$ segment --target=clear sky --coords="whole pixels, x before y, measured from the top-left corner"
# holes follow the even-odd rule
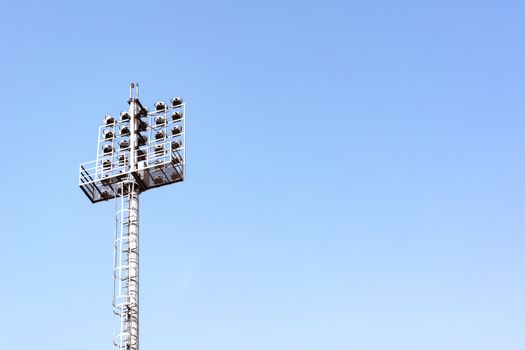
[[[142,102],[146,105],[180,94],[187,101],[188,139],[188,176],[185,182],[141,195],[141,349],[228,350],[296,349],[301,350],[525,350],[525,136],[525,4],[521,1],[253,1],[226,2],[6,1],[0,1],[0,104],[4,129],[2,133],[0,227],[0,350],[111,349],[113,203],[92,205],[78,187],[78,164],[95,159],[97,130],[105,114],[126,110],[129,82],[140,81]]]

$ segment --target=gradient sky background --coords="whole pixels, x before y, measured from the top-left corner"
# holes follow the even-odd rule
[[[140,81],[142,102],[150,107],[157,100],[182,95],[188,103],[188,177],[185,183],[146,192],[141,198],[141,349],[444,350],[525,350],[525,164],[524,160],[525,4],[521,1],[328,1],[223,2],[5,1],[0,2],[0,104],[4,128],[1,159],[0,350],[111,349],[113,203],[92,205],[77,186],[79,163],[95,159],[96,133],[104,115],[126,109],[129,82]]]

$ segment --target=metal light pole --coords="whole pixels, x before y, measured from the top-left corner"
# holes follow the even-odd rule
[[[172,99],[170,106],[162,102],[155,103],[155,110],[150,112],[140,104],[138,84],[131,83],[130,89],[129,110],[121,113],[119,122],[109,114],[104,118],[104,125],[99,128],[97,160],[80,165],[79,185],[82,190],[93,203],[116,199],[114,249],[114,281],[113,308],[115,323],[113,346],[115,350],[139,350],[139,195],[148,189],[183,181],[185,177],[186,162],[185,103],[178,97]]]

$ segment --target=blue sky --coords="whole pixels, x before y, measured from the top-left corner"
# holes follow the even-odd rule
[[[112,267],[113,203],[92,205],[77,187],[78,164],[95,159],[96,133],[104,115],[125,109],[129,82],[139,81],[144,105],[180,94],[187,102],[188,140],[188,178],[184,183],[147,192],[141,196],[141,345],[143,349],[235,349],[484,350],[525,348],[524,188],[525,5],[520,1],[216,2],[94,2],[1,2],[0,105],[6,130],[3,134],[0,266],[0,349],[110,349],[112,333]]]

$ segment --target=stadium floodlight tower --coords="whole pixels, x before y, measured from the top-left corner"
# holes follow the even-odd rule
[[[186,165],[186,155],[185,104],[180,97],[173,98],[170,104],[156,101],[153,112],[149,112],[139,101],[139,84],[130,83],[129,111],[121,112],[119,120],[109,115],[105,116],[103,125],[99,129],[96,161],[80,164],[79,186],[92,203],[116,199],[114,250],[114,283],[113,308],[115,323],[113,346],[114,350],[139,350],[139,195],[146,190],[161,186],[183,181],[185,177]]]

